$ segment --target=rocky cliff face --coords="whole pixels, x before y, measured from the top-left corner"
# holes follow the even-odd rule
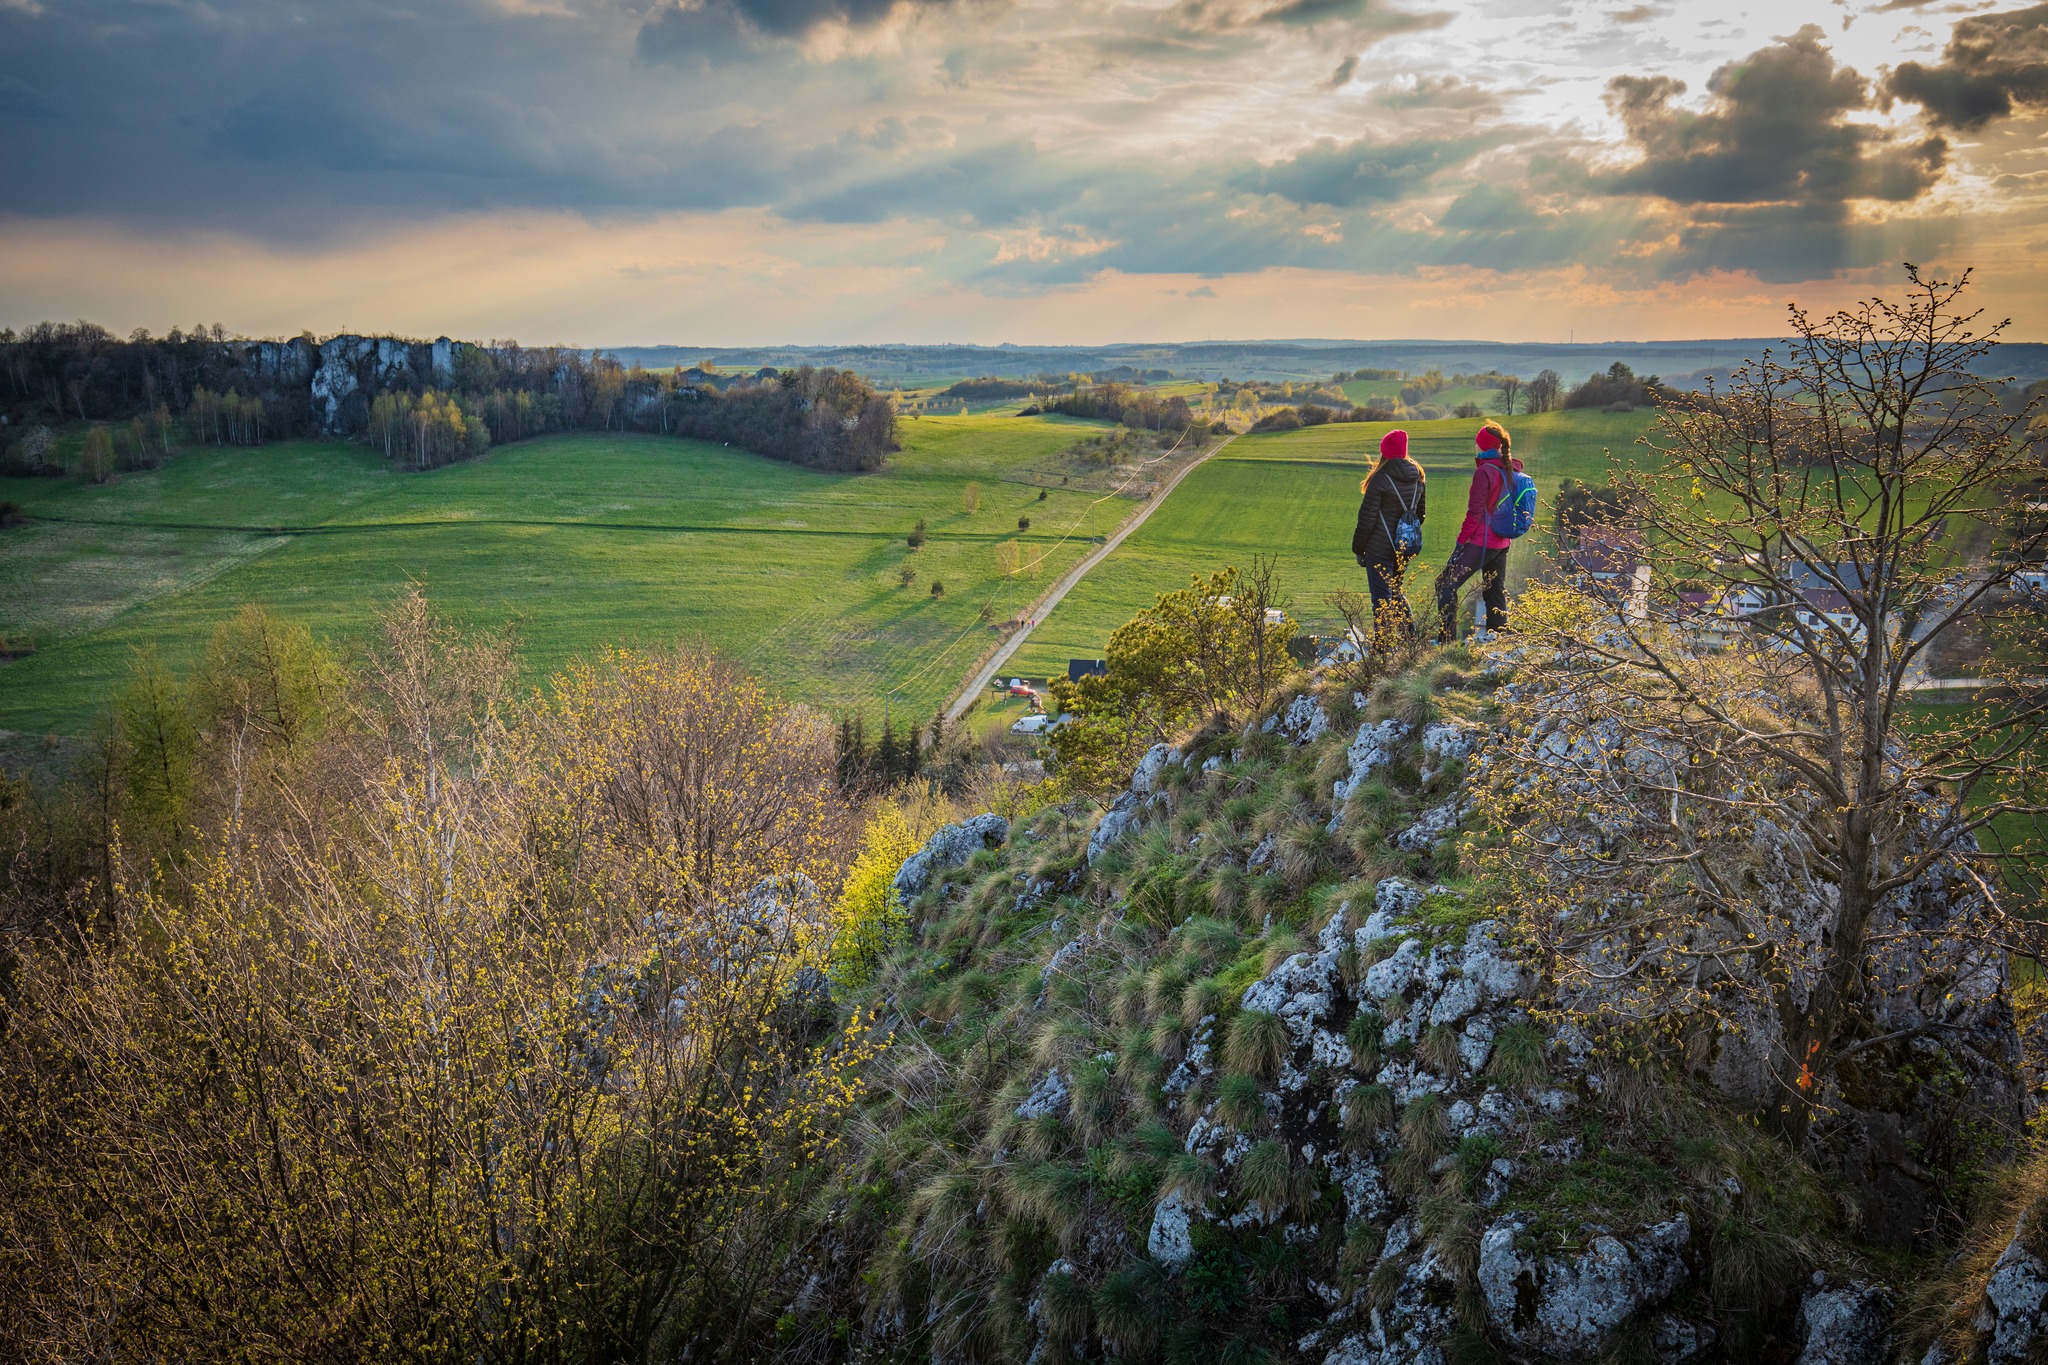
[[[1364,715],[1360,696],[1295,697],[1240,733],[1152,751],[1104,814],[1054,810],[1014,829],[984,821],[943,831],[906,869],[921,939],[884,984],[911,1026],[896,1049],[873,1144],[821,1239],[802,1257],[788,1320],[799,1354],[877,1353],[940,1360],[1295,1358],[1341,1365],[1436,1365],[1453,1360],[1789,1360],[1846,1365],[1892,1359],[1898,1287],[1884,1285],[1860,1250],[1871,1213],[1922,1228],[1962,1152],[1915,1146],[1931,1120],[1914,1109],[1962,1077],[2017,1105],[2007,1067],[2016,1050],[2003,966],[1965,954],[1937,960],[1937,979],[1881,974],[1888,1020],[1918,1031],[1903,1055],[1909,1078],[1835,1097],[1836,1131],[1818,1135],[1810,1164],[1761,1129],[1746,1106],[1771,1048],[1723,1046],[1690,1069],[1588,1034],[1538,977],[1480,887],[1457,876],[1455,842],[1470,807],[1467,777],[1498,737],[1485,678],[1441,689],[1435,716]],[[2022,1247],[1986,1296],[1985,1339],[2016,1341],[2048,1300],[2048,1271]],[[1896,905],[1889,933],[1938,938],[1967,893],[1934,877]],[[1824,933],[1826,896],[1785,863],[1786,895],[1808,897]]]
[[[453,380],[455,359],[467,344],[442,337],[430,343],[342,334],[322,342],[307,360],[305,377],[316,424],[323,434],[337,435],[360,429],[367,416],[370,398],[387,389],[410,390],[447,385]]]

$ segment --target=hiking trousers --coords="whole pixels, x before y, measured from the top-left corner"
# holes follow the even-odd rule
[[[1403,558],[1392,561],[1368,561],[1365,565],[1374,618],[1374,641],[1383,644],[1390,633],[1397,639],[1405,641],[1413,637],[1415,626],[1402,588],[1407,560]]]
[[[1435,581],[1438,615],[1438,642],[1453,643],[1457,637],[1457,601],[1459,590],[1477,572],[1480,576],[1489,630],[1500,628],[1507,623],[1507,609],[1504,585],[1508,548],[1490,549],[1478,544],[1458,543],[1445,567]]]

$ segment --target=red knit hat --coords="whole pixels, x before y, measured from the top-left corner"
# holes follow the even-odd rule
[[[1506,431],[1496,422],[1486,421],[1475,435],[1475,443],[1480,451],[1490,453],[1509,443]]]
[[[1408,459],[1408,433],[1402,429],[1393,429],[1384,435],[1379,448],[1382,459]]]

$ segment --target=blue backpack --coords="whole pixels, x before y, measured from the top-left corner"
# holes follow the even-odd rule
[[[1394,489],[1404,513],[1393,528],[1387,528],[1385,515],[1380,513],[1380,520],[1397,555],[1406,558],[1418,555],[1422,548],[1422,528],[1420,522],[1414,518],[1412,501],[1402,493],[1397,484]]]
[[[1501,493],[1489,520],[1488,528],[1493,535],[1510,540],[1518,539],[1530,530],[1534,522],[1537,499],[1537,485],[1526,473],[1504,466]]]

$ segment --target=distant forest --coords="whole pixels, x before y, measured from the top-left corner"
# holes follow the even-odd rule
[[[493,444],[564,430],[637,430],[726,442],[774,458],[831,470],[874,470],[896,446],[894,407],[864,379],[851,371],[806,366],[727,373],[705,367],[652,371],[577,349],[353,336],[265,341],[230,336],[221,326],[122,337],[83,321],[0,331],[0,418],[5,420],[6,473],[43,473],[50,445],[46,426],[77,420],[99,424],[88,457],[142,467],[161,459],[173,421],[202,443],[249,444],[302,436],[350,437],[372,443],[403,468],[429,468],[475,454]]]

